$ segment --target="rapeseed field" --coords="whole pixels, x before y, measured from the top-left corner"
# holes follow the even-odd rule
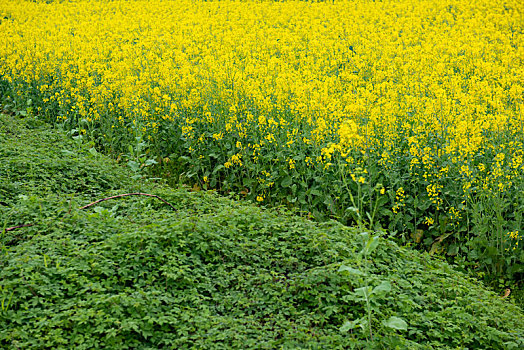
[[[104,150],[124,159],[139,174],[149,167],[176,183],[183,182],[197,189],[215,189],[269,205],[285,205],[320,220],[330,218],[374,230],[383,228],[400,240],[462,261],[463,265],[482,275],[516,278],[524,273],[522,242],[524,202],[524,40],[523,1],[459,0],[334,1],[330,2],[282,1],[43,1],[37,2],[0,0],[0,87],[4,103],[23,115],[33,114],[60,124]]]

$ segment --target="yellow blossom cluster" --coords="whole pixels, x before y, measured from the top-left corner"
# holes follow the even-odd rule
[[[0,0],[0,85],[12,91],[18,102],[41,101],[39,108],[61,123],[89,123],[103,129],[103,137],[118,139],[123,132],[141,132],[164,158],[178,150],[171,146],[184,140],[184,153],[204,160],[212,152],[228,172],[254,164],[249,173],[259,184],[268,179],[262,171],[270,172],[277,166],[289,173],[315,169],[333,173],[342,162],[346,169],[369,166],[360,158],[373,159],[384,173],[405,172],[421,183],[426,195],[438,210],[445,204],[446,183],[457,181],[465,197],[476,191],[500,193],[515,187],[524,174],[524,61],[523,1],[511,0],[500,3],[489,0],[388,0],[377,2],[364,0],[321,2],[295,1],[132,1],[72,0],[67,2]],[[392,210],[399,212],[407,196],[416,196],[398,185]],[[206,181],[212,183],[216,168],[203,170]],[[461,215],[451,204],[445,209],[456,221]],[[354,181],[364,185],[365,177],[355,177]],[[254,192],[255,200],[262,201],[265,197]]]
[[[519,243],[522,239],[522,235],[519,235],[519,231],[513,231],[507,233],[507,236],[509,236],[510,244],[511,247],[510,248],[506,248],[506,250],[511,250],[509,249],[516,250],[518,247]]]

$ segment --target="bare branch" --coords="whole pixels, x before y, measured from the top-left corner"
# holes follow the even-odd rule
[[[157,198],[159,200],[170,206],[172,209],[176,211],[176,209],[173,205],[162,198],[156,195],[143,193],[129,193],[125,194],[122,194],[104,198],[88,204],[78,209],[82,210],[90,207],[99,203],[107,200],[119,198],[127,196],[145,196]],[[13,231],[20,228],[34,226],[34,224],[22,224],[24,225],[20,225],[12,227],[7,228],[4,230],[4,234],[6,232]],[[69,209],[68,215],[69,213],[71,209]]]
[[[22,224],[24,225],[20,225],[12,227],[7,228],[3,231],[6,232],[13,231],[20,228],[33,226],[35,224]]]
[[[158,199],[168,205],[174,210],[176,210],[176,208],[171,204],[157,195],[142,193],[129,193],[125,194],[122,194],[109,197],[98,200],[94,202],[88,204],[78,209],[82,210],[107,200],[119,198],[127,196],[144,196],[153,197]]]

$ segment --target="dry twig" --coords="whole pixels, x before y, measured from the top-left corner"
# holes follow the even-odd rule
[[[12,227],[7,228],[4,230],[4,234],[6,232],[13,231],[20,228],[33,226],[35,224],[22,224],[24,225],[20,225]]]
[[[98,200],[94,202],[88,204],[78,209],[82,210],[107,200],[114,199],[127,196],[131,196],[136,195],[152,197],[156,198],[168,205],[174,210],[176,210],[176,208],[171,204],[157,195],[148,194],[144,193],[126,193],[128,194],[123,194],[109,197]]]
[[[90,203],[78,209],[82,210],[90,207],[99,203],[107,200],[119,198],[127,196],[145,196],[157,198],[159,200],[170,206],[172,209],[176,211],[176,208],[170,203],[160,197],[156,195],[144,193],[125,193],[127,194],[122,194],[109,197],[97,200],[97,201]],[[35,224],[22,224],[24,225],[20,225],[12,227],[6,228],[3,233],[15,230],[20,228],[33,226]],[[71,209],[71,207],[68,212],[69,215]]]

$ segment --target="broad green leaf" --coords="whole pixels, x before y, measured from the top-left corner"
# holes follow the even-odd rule
[[[367,242],[369,239],[369,233],[367,232],[360,232],[360,234],[362,238],[365,241],[363,242]],[[353,208],[355,207],[351,207],[349,208]]]
[[[286,176],[282,181],[281,183],[282,187],[289,187],[292,183],[292,178],[290,176]]]
[[[356,288],[354,291],[355,294],[362,297],[366,299],[369,297],[371,291],[371,287],[369,287],[363,286],[365,287]]]
[[[365,273],[360,270],[344,265],[342,265],[338,270],[339,272],[346,271],[352,274],[357,275],[365,275]]]
[[[368,255],[372,253],[377,247],[378,246],[380,237],[376,236],[372,236],[367,232],[362,232],[361,235],[364,240],[364,246],[361,253],[365,255]]]
[[[361,325],[362,318],[351,321],[347,321],[344,323],[340,329],[341,332],[346,332],[358,326],[362,326]]]
[[[401,318],[393,316],[391,316],[388,320],[383,322],[383,324],[387,327],[399,330],[407,330],[408,325],[406,321],[405,321]]]
[[[224,168],[224,166],[222,165],[218,165],[214,168],[213,173],[214,174]]]
[[[150,166],[158,163],[157,162],[157,161],[153,159],[149,159],[145,161],[145,166]]]
[[[377,286],[373,289],[372,293],[376,294],[387,293],[391,291],[391,283],[388,281],[383,281],[382,283]]]

